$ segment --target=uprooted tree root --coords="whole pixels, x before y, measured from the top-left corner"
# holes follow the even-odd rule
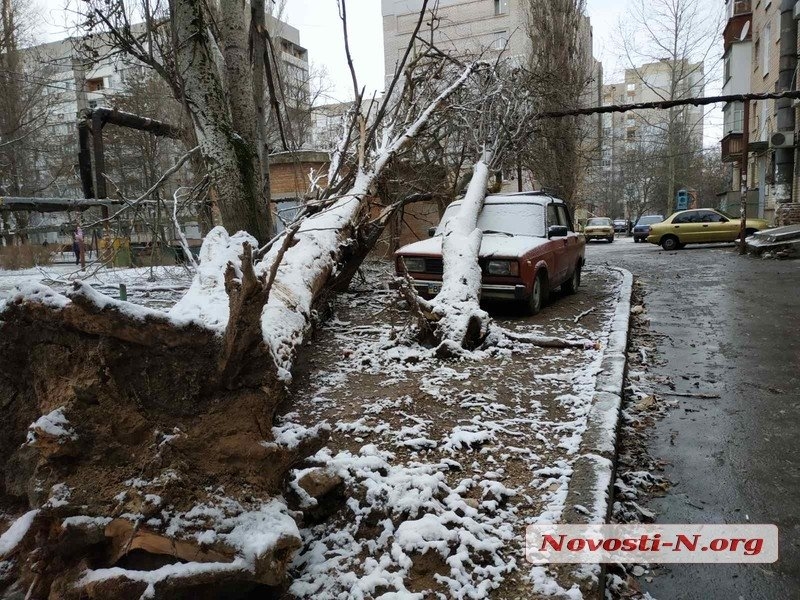
[[[280,585],[288,562],[301,541],[292,520],[272,498],[281,492],[288,470],[323,445],[326,428],[314,427],[289,448],[273,438],[273,417],[286,392],[262,338],[259,317],[269,292],[266,280],[257,279],[250,268],[244,268],[241,282],[229,273],[225,280],[230,302],[230,322],[224,337],[193,324],[175,324],[165,314],[106,298],[82,283],[66,298],[42,286],[12,300],[0,314],[0,402],[4,417],[0,423],[0,499],[8,508],[37,511],[13,547],[0,548],[11,568],[0,571],[0,591],[13,583],[29,598],[139,598],[145,591],[158,597],[212,597],[227,586]]]

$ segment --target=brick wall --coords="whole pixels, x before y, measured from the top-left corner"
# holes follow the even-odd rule
[[[273,199],[283,199],[303,197],[308,193],[310,184],[309,173],[313,169],[315,173],[319,173],[327,175],[329,163],[328,155],[323,152],[302,151],[297,153],[281,153],[270,156],[270,180],[271,195]],[[319,182],[322,187],[327,184],[327,177],[322,177]]]
[[[775,225],[778,226],[800,224],[800,203],[794,202],[796,203],[789,203],[778,205],[775,211]]]

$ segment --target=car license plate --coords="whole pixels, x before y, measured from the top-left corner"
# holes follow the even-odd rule
[[[438,283],[429,283],[428,286],[428,294],[431,295],[437,295],[441,290],[441,285],[443,284],[436,282]]]

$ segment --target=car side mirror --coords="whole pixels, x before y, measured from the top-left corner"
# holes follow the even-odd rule
[[[568,227],[561,225],[551,225],[548,229],[548,239],[554,237],[564,237],[568,235]]]
[[[428,235],[429,237],[433,237],[435,235],[436,231],[436,227],[429,227],[428,230]]]

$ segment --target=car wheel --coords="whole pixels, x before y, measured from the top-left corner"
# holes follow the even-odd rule
[[[534,315],[538,314],[547,301],[549,294],[549,290],[547,277],[544,273],[539,273],[534,281],[531,294],[527,302],[527,311],[529,315]]]
[[[576,293],[580,285],[581,279],[581,270],[580,266],[576,266],[570,279],[561,286],[565,294],[571,295]]]
[[[639,243],[640,241],[640,239],[636,237],[634,237],[634,243]]]
[[[679,241],[677,237],[670,235],[662,238],[660,244],[665,251],[671,251],[679,249]]]
[[[609,243],[613,243],[614,239],[614,236],[612,236],[608,238],[607,239]]]
[[[747,228],[745,233],[746,237],[752,236],[753,235],[758,232],[758,230],[750,228]]]

